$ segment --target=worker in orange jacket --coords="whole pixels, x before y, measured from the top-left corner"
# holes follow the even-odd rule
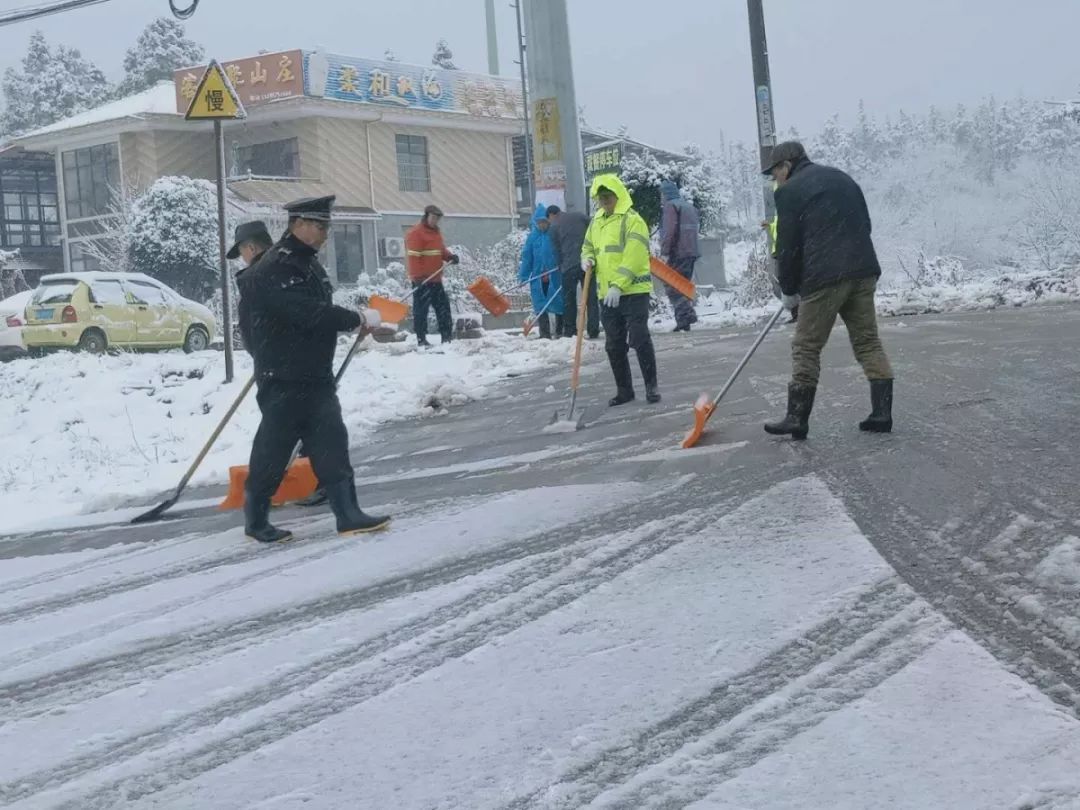
[[[408,275],[413,287],[414,330],[420,347],[430,347],[426,338],[429,309],[434,306],[442,343],[449,343],[452,339],[453,327],[449,299],[444,287],[442,269],[446,263],[458,265],[459,257],[447,249],[439,226],[444,213],[436,206],[430,205],[425,208],[422,221],[408,231],[405,237]]]

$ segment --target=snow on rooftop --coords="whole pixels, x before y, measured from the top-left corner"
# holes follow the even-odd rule
[[[173,81],[162,81],[146,91],[111,102],[19,136],[15,140],[27,139],[126,118],[136,118],[147,115],[179,115],[176,110],[176,93]]]

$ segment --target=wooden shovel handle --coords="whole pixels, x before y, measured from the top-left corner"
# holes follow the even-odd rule
[[[580,368],[587,311],[588,297],[591,285],[593,269],[590,265],[585,274],[579,310],[577,314],[577,321],[575,355],[571,381],[571,390],[576,391],[579,384]]]

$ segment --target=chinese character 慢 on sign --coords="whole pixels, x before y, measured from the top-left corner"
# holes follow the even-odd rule
[[[339,85],[341,92],[357,94],[358,92],[357,80],[359,75],[356,67],[346,66],[341,68],[340,74]]]
[[[207,110],[211,112],[224,112],[224,93],[219,90],[211,90],[206,93]]]

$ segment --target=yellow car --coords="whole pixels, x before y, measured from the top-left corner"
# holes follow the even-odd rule
[[[44,276],[26,307],[23,339],[28,350],[71,349],[101,353],[111,348],[126,349],[156,349],[183,348],[187,353],[208,349],[214,335],[215,323],[212,313],[207,307],[183,297],[153,278],[138,273],[88,272]]]

